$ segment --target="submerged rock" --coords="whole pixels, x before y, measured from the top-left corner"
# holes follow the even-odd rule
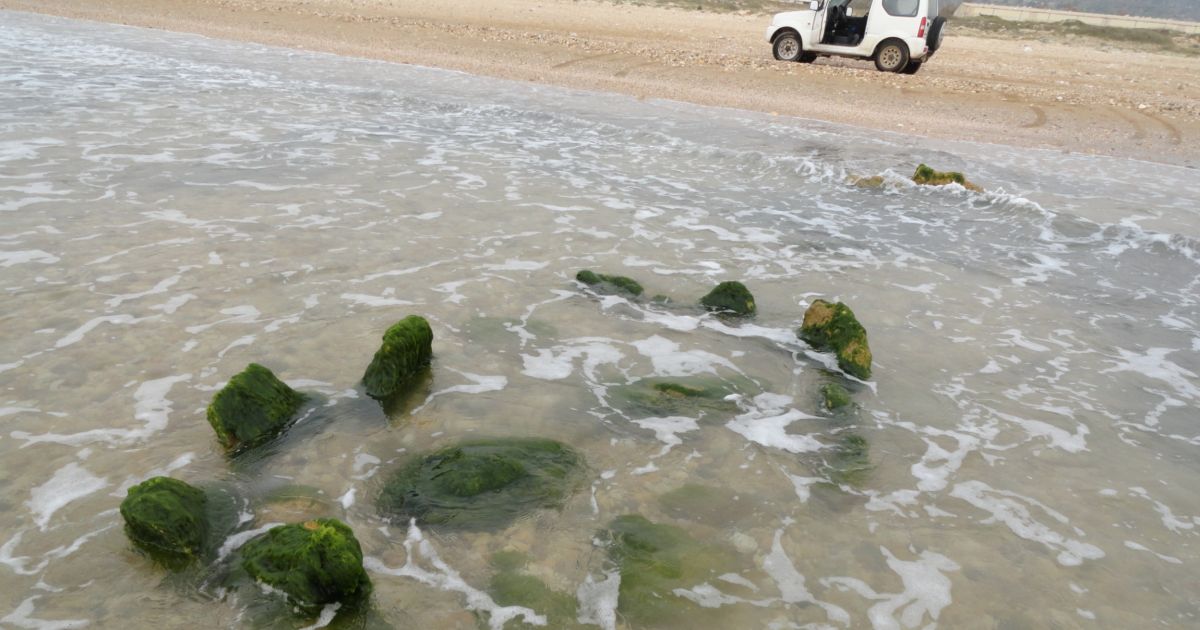
[[[727,281],[721,283],[700,300],[701,305],[710,311],[729,312],[739,316],[750,316],[755,314],[756,310],[753,294],[741,283],[736,281]]]
[[[464,442],[412,460],[393,475],[385,484],[378,506],[382,514],[403,521],[414,518],[422,525],[436,525],[467,529],[487,529],[506,525],[519,515],[534,509],[557,507],[578,488],[585,465],[584,459],[570,447],[550,439],[504,438]]]
[[[499,552],[492,557],[492,565],[499,570],[489,583],[488,592],[499,606],[522,606],[548,618],[546,627],[560,629],[584,627],[577,620],[578,603],[574,594],[552,590],[540,579],[523,571],[528,559],[517,552]],[[505,624],[505,628],[533,627],[517,618]]]
[[[849,307],[841,303],[832,304],[818,298],[806,311],[802,325],[798,333],[799,337],[819,351],[832,351],[836,353],[839,367],[847,373],[861,379],[870,379],[872,357],[865,330],[858,321]]]
[[[835,411],[851,404],[852,400],[848,391],[840,385],[835,383],[829,383],[821,387],[821,392],[823,399],[823,405],[826,410]]]
[[[227,453],[234,453],[259,445],[273,438],[287,427],[305,399],[304,395],[297,392],[278,379],[270,370],[258,364],[252,363],[240,373],[231,378],[228,384],[216,394],[207,409],[207,418]]]
[[[853,433],[849,433],[842,438],[832,452],[826,463],[826,473],[833,482],[839,485],[860,486],[865,482],[872,468],[869,456],[869,445],[865,438]]]
[[[411,315],[388,328],[383,337],[383,343],[374,356],[363,377],[362,381],[371,397],[378,399],[386,398],[395,393],[420,370],[429,364],[432,356],[432,329],[423,317]]]
[[[847,183],[861,188],[874,189],[879,189],[883,188],[886,182],[883,176],[878,175],[868,176],[862,176],[852,175],[847,178]]]
[[[636,281],[628,277],[613,275],[598,274],[588,270],[582,270],[576,274],[576,280],[590,286],[594,290],[600,293],[618,294],[623,293],[636,297],[643,293],[643,287]]]
[[[969,190],[977,192],[983,192],[983,189],[967,180],[961,172],[945,172],[937,171],[924,164],[920,164],[917,168],[913,177],[913,181],[918,184],[935,186],[955,183],[960,185]]]
[[[134,543],[156,554],[165,554],[167,559],[187,561],[200,555],[206,544],[210,529],[206,514],[208,500],[204,491],[174,478],[159,476],[145,481],[130,488],[120,506],[120,512],[126,524],[126,533]]]
[[[361,548],[351,529],[336,519],[317,519],[274,528],[246,543],[240,550],[242,566],[252,578],[285,593],[291,601],[306,612],[311,613],[327,604],[335,603],[352,604],[361,602],[371,592],[371,583],[363,567]]]
[[[608,526],[607,533],[611,541],[608,551],[609,558],[618,566],[620,573],[618,609],[623,616],[639,625],[658,627],[663,623],[676,620],[681,608],[697,607],[692,602],[674,593],[675,589],[688,589],[698,586],[734,569],[737,558],[733,550],[699,542],[678,527],[654,523],[639,515],[626,515],[615,518]]]
[[[739,410],[736,400],[725,400],[729,397],[754,391],[741,392],[731,383],[717,378],[692,377],[668,380],[657,378],[645,379],[632,383],[610,388],[611,400],[616,406],[639,416],[676,416],[699,417],[714,415],[723,418],[736,414]]]

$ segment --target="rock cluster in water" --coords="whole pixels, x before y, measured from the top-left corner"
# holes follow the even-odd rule
[[[636,297],[643,294],[644,289],[636,280],[623,276],[598,274],[589,270],[582,270],[576,274],[576,280],[587,285],[599,293],[616,294],[625,294]]]
[[[806,312],[798,336],[819,351],[832,351],[836,353],[839,367],[847,373],[861,379],[870,379],[872,358],[865,331],[849,307],[842,303],[832,303],[818,299],[813,302]]]
[[[947,171],[948,172],[937,171],[927,165],[922,163],[917,168],[912,178],[913,182],[922,185],[928,185],[935,186],[951,184],[951,183],[958,184],[969,190],[977,192],[983,192],[982,188],[968,181],[961,172]]]
[[[755,314],[756,308],[753,296],[750,292],[742,283],[735,281],[727,281],[721,283],[701,299],[700,303],[708,310],[718,312],[728,312],[738,316],[751,316]]]
[[[326,604],[355,602],[363,599],[371,592],[371,583],[364,569],[361,548],[351,529],[337,519],[324,518],[275,527],[243,545],[240,551],[243,569],[255,580],[286,593],[294,604],[310,613],[315,612]]]

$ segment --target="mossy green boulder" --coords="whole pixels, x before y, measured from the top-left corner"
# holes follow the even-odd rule
[[[945,172],[937,171],[927,165],[922,163],[917,168],[912,179],[917,184],[934,186],[943,185],[954,183],[976,192],[982,192],[983,189],[967,180],[962,173],[950,171]]]
[[[557,507],[579,487],[586,464],[582,456],[564,444],[548,439],[505,438],[464,442],[410,460],[386,482],[378,503],[380,513],[401,522],[414,517],[419,524],[478,530],[504,526],[520,515],[535,509]]]
[[[736,281],[727,281],[719,284],[700,300],[701,305],[711,311],[731,313],[738,316],[752,316],[757,312],[753,296],[749,290],[741,283]]]
[[[848,374],[861,379],[870,379],[872,358],[865,330],[858,321],[849,307],[842,303],[833,304],[819,299],[813,302],[806,312],[798,336],[819,351],[832,351],[836,353],[839,367]]]
[[[625,276],[598,274],[589,270],[580,270],[576,276],[576,280],[587,285],[597,292],[611,294],[618,294],[623,293],[636,297],[642,295],[643,287],[636,281]]]
[[[267,368],[252,362],[240,373],[234,376],[213,398],[207,409],[207,419],[225,450],[231,454],[265,443],[285,429],[305,400],[305,396],[297,392],[281,381]]]
[[[822,401],[823,407],[829,411],[835,411],[851,404],[852,400],[849,392],[842,386],[836,383],[828,383],[821,387]]]
[[[159,476],[147,480],[130,488],[120,506],[120,512],[126,524],[126,533],[134,543],[156,554],[165,554],[180,559],[196,558],[205,548],[210,529],[206,516],[207,498],[203,491],[184,482],[170,477]]]
[[[609,558],[616,564],[620,572],[618,611],[639,627],[658,627],[667,622],[675,622],[683,610],[698,607],[690,601],[675,594],[675,589],[689,589],[714,579],[719,575],[736,570],[737,557],[731,549],[698,542],[677,526],[654,523],[639,515],[622,515],[609,524],[606,534],[611,541],[608,551]]]
[[[432,329],[423,317],[411,315],[388,328],[383,337],[383,342],[366,371],[362,380],[368,394],[375,399],[387,398],[398,391],[401,387],[430,362],[432,355]]]
[[[371,592],[371,583],[363,567],[361,548],[351,529],[337,519],[316,519],[303,522],[276,527],[246,543],[239,551],[242,559],[242,567],[252,578],[286,594],[290,601],[306,612],[311,613],[330,603],[358,604]]]

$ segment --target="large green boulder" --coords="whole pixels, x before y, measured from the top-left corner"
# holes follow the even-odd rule
[[[950,171],[945,172],[937,171],[927,165],[922,163],[917,168],[912,179],[916,183],[922,185],[940,186],[955,183],[960,185],[969,190],[982,193],[983,189],[967,180],[962,173]]]
[[[643,287],[636,281],[625,276],[598,274],[589,270],[582,270],[576,274],[576,280],[587,285],[599,293],[614,294],[626,294],[636,297],[643,293]]]
[[[507,438],[464,442],[410,460],[385,483],[378,505],[383,515],[402,521],[415,518],[420,524],[479,530],[504,526],[520,515],[535,509],[557,507],[579,487],[585,465],[584,459],[570,447],[549,439]]]
[[[306,398],[281,381],[267,368],[251,362],[245,370],[231,378],[227,385],[215,395],[207,409],[207,418],[227,452],[234,453],[262,444],[286,429]]]
[[[240,550],[243,568],[252,578],[286,594],[291,601],[305,612],[312,612],[330,603],[358,604],[371,592],[371,583],[364,569],[361,548],[351,529],[336,519],[316,519],[276,527],[246,543]]]
[[[872,357],[865,330],[858,321],[849,307],[842,303],[833,304],[819,299],[813,302],[805,313],[802,325],[798,333],[799,337],[819,351],[832,351],[836,353],[839,367],[848,374],[861,379],[870,379]]]
[[[127,535],[136,544],[153,553],[181,559],[197,558],[205,547],[210,529],[206,516],[207,498],[203,491],[175,478],[159,476],[147,480],[130,488],[120,506],[120,512],[125,522]]]
[[[755,314],[756,308],[753,296],[750,292],[742,283],[735,281],[727,281],[721,283],[700,300],[701,305],[711,311],[731,313],[738,316],[750,316]]]
[[[423,317],[411,315],[388,328],[383,337],[383,342],[380,348],[375,354],[362,379],[368,394],[377,399],[386,398],[397,392],[400,388],[430,362],[432,355],[432,329]]]
[[[606,532],[611,542],[608,548],[608,556],[620,570],[618,611],[638,627],[660,627],[669,622],[673,624],[684,614],[698,607],[690,601],[675,594],[675,589],[690,589],[736,569],[737,559],[732,550],[695,540],[679,527],[654,523],[639,515],[624,515],[612,520]]]

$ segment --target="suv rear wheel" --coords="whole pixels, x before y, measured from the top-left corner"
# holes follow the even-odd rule
[[[917,73],[921,67],[922,63],[921,61],[910,61],[905,67],[902,71],[902,73],[908,75],[912,75]]]
[[[875,58],[875,66],[879,71],[896,73],[903,70],[909,65],[909,52],[907,46],[900,40],[891,39],[882,43],[876,51]]]
[[[795,32],[787,32],[778,36],[773,43],[773,54],[775,59],[783,61],[799,61],[803,53],[800,38]]]

